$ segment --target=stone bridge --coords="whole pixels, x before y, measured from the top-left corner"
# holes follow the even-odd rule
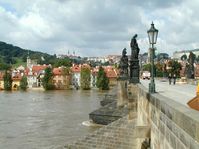
[[[95,132],[65,146],[65,148],[74,149],[141,149],[148,148],[155,149],[199,149],[199,112],[191,109],[173,100],[158,93],[153,94],[149,94],[147,89],[141,84],[135,85],[131,84],[126,88],[124,88],[124,82],[119,82],[118,85],[119,94],[118,99],[118,107],[124,106],[128,106],[129,111],[128,115],[106,126],[104,126]]]

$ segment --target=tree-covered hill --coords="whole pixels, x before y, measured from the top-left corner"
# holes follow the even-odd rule
[[[50,54],[35,51],[27,50],[21,48],[13,45],[12,44],[8,44],[4,42],[0,41],[0,69],[3,69],[4,65],[21,65],[19,64],[25,65],[26,60],[28,55],[29,55],[31,59],[33,59],[37,60],[37,63],[40,64],[54,64],[56,60],[56,55],[48,55]]]

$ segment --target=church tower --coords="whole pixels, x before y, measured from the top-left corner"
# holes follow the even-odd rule
[[[29,52],[28,50],[27,63],[27,68],[31,68],[31,64],[32,66],[31,61],[31,60],[29,56]]]

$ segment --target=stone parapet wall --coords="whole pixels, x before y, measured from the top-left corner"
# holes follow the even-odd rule
[[[191,109],[180,104],[171,99],[167,98],[156,93],[156,94],[149,95],[146,89],[140,83],[138,91],[138,101],[137,114],[138,112],[137,123],[139,125],[147,125],[151,126],[151,145],[152,149],[199,149],[199,112]],[[140,139],[138,143],[139,145],[143,140]]]

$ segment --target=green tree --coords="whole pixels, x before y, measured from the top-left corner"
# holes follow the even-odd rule
[[[54,67],[58,67],[62,66],[71,67],[72,65],[72,63],[70,59],[69,58],[65,58],[63,59],[57,59],[55,62]]]
[[[11,69],[11,65],[10,64],[2,63],[0,61],[0,70],[10,70]]]
[[[90,89],[91,77],[91,72],[89,67],[82,67],[81,70],[80,76],[80,80],[81,88],[84,90],[89,90]]]
[[[61,70],[63,71],[63,75],[68,76],[66,75],[70,75],[71,71],[70,72],[70,67],[65,67]]]
[[[172,68],[169,70],[168,69],[168,73],[176,74],[177,77],[181,76],[180,75],[180,71],[182,67],[180,63],[174,60],[172,60],[168,62],[168,66]]]
[[[25,76],[23,76],[20,82],[20,89],[25,91],[27,89],[28,85],[27,77]]]
[[[12,77],[10,72],[9,71],[5,71],[5,73],[3,77],[4,81],[4,89],[8,91],[12,90]]]
[[[163,64],[159,62],[158,61],[155,65],[155,76],[158,77],[163,77],[163,73],[164,69],[163,66],[164,68],[164,64]]]
[[[96,85],[99,89],[104,90],[108,90],[109,88],[109,79],[108,79],[104,70],[103,67],[100,66],[99,69],[97,76],[97,80]]]
[[[151,72],[151,64],[146,64],[142,66],[142,70],[144,71],[148,71]]]
[[[42,83],[45,90],[53,90],[55,87],[53,83],[53,73],[51,68],[49,67],[48,66],[45,70],[45,74],[42,80]]]
[[[181,56],[181,59],[182,61],[187,60],[187,55],[185,54]]]
[[[64,67],[62,70],[62,72],[66,82],[65,83],[65,88],[67,88],[68,89],[70,85],[71,81],[70,83],[70,77],[69,77],[71,73],[70,67]]]

